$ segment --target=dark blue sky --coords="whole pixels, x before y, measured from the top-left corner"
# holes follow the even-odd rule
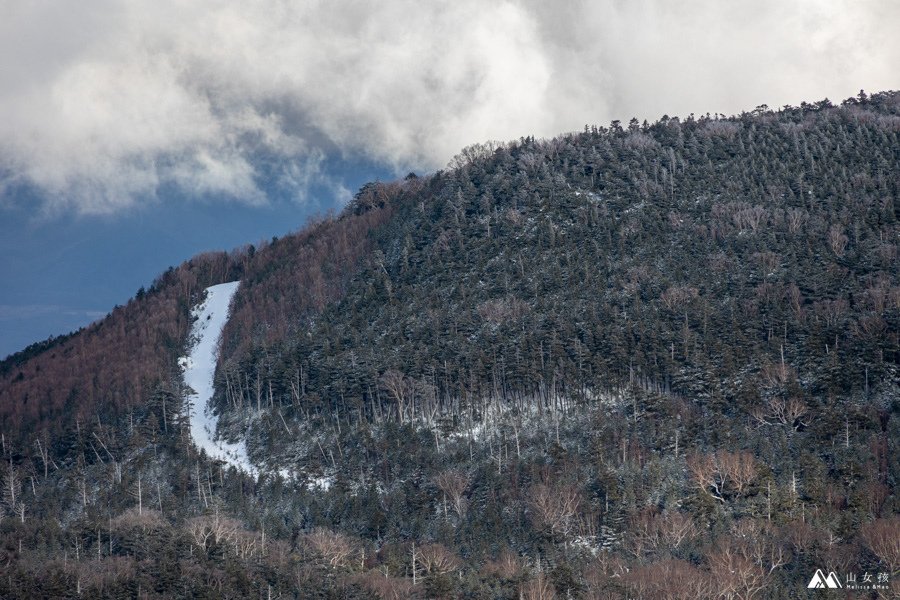
[[[312,187],[302,202],[283,197],[271,200],[266,205],[253,206],[234,201],[173,199],[156,201],[106,216],[66,214],[49,217],[35,217],[25,201],[0,209],[0,358],[50,336],[66,333],[104,316],[117,304],[123,304],[142,286],[148,286],[158,274],[200,252],[232,248],[282,235],[298,229],[313,215],[340,209],[339,201],[329,189]],[[371,165],[357,164],[331,165],[332,174],[354,193],[365,181],[391,179],[389,172]]]

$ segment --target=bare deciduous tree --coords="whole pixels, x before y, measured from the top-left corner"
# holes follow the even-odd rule
[[[542,573],[538,573],[537,576],[529,580],[522,585],[520,589],[520,596],[521,600],[554,600],[558,597],[551,583]]]
[[[538,528],[550,532],[552,537],[560,536],[564,538],[570,533],[576,522],[576,517],[582,500],[580,492],[574,485],[568,484],[550,485],[539,483],[531,488],[528,499],[528,505],[533,521]]]
[[[220,515],[218,509],[211,515],[205,515],[191,519],[187,523],[187,530],[193,542],[204,552],[215,546],[226,547],[232,546],[236,538],[243,530],[242,524],[237,520]]]
[[[686,306],[698,297],[699,293],[697,288],[686,286],[672,286],[663,292],[660,298],[664,305],[670,310],[678,310]]]
[[[710,567],[710,572],[717,585],[719,597],[740,600],[750,600],[760,596],[772,580],[774,571],[786,563],[786,556],[783,547],[777,540],[772,529],[749,520],[736,522],[732,529],[732,535],[723,539],[707,553],[707,561]]]
[[[739,452],[733,453],[724,451],[716,452],[716,459],[719,464],[719,468],[727,472],[730,479],[733,483],[733,486],[739,495],[743,495],[756,476],[758,468],[755,459],[749,452]]]
[[[701,491],[711,495],[721,502],[725,502],[725,487],[727,480],[727,473],[720,471],[713,455],[707,454],[692,454],[687,457],[686,461],[688,470],[692,478],[697,486]]]
[[[844,233],[843,228],[836,224],[830,227],[827,238],[829,247],[836,256],[841,257],[844,255],[849,239]]]
[[[431,574],[442,574],[454,572],[461,567],[461,562],[459,558],[444,546],[441,544],[429,544],[417,549],[417,562],[426,575]]]
[[[817,542],[819,537],[818,533],[813,527],[806,523],[802,522],[792,522],[783,529],[787,543],[790,545],[797,554],[803,554],[809,551]]]
[[[786,398],[778,395],[768,398],[765,405],[758,407],[752,412],[752,416],[762,425],[780,424],[789,426],[798,429],[806,424],[802,420],[808,411],[808,407],[802,399],[795,397]]]
[[[710,454],[694,454],[687,457],[687,467],[696,485],[703,491],[721,502],[725,502],[727,494],[743,495],[756,476],[758,469],[756,462],[752,455],[747,452],[731,452],[720,450]]]
[[[749,520],[736,522],[732,529],[732,534],[719,540],[717,544],[708,550],[707,559],[711,580],[715,585],[711,591],[712,597],[739,600],[750,600],[760,596],[771,582],[775,571],[786,563],[787,556],[773,529]]]
[[[322,558],[330,567],[335,568],[344,567],[348,565],[356,550],[353,543],[347,536],[324,529],[317,529],[306,537],[306,540],[313,552]]]
[[[805,222],[808,216],[806,211],[800,208],[792,208],[787,211],[786,218],[788,230],[792,235],[798,232]]]
[[[493,575],[505,579],[513,579],[523,572],[524,567],[519,557],[506,547],[495,560],[487,561],[482,569],[484,573]]]
[[[648,565],[640,566],[627,574],[624,578],[628,589],[636,598],[656,598],[668,600],[701,600],[714,598],[717,591],[715,583],[709,575],[685,561],[671,559]]]
[[[658,520],[658,525],[660,533],[660,538],[667,547],[674,549],[678,549],[684,544],[693,540],[698,536],[699,532],[693,520],[686,514],[676,511],[670,511],[663,514],[662,518]]]
[[[727,599],[750,600],[758,596],[765,586],[765,578],[763,570],[758,566],[735,551],[731,545],[726,545],[712,550],[707,557],[710,567],[710,572],[717,585],[719,597]]]
[[[843,321],[849,310],[849,304],[845,298],[839,298],[835,300],[823,300],[814,303],[813,308],[816,317],[822,319],[827,327],[836,327]]]
[[[371,591],[382,600],[407,600],[412,597],[414,587],[412,581],[404,578],[388,577],[376,572],[372,572],[362,579],[363,585]]]
[[[662,550],[676,550],[684,544],[697,537],[698,533],[696,526],[691,518],[677,511],[658,512],[654,509],[646,509],[632,516],[629,520],[628,534],[629,550],[637,557],[643,557],[649,552],[654,552]]]
[[[486,142],[472,144],[464,148],[456,155],[451,159],[448,165],[451,169],[459,169],[464,168],[473,164],[479,160],[489,157],[499,149],[506,147],[502,141],[490,140]]]
[[[746,207],[735,211],[732,216],[733,222],[741,232],[748,230],[748,229],[755,233],[763,225],[768,221],[768,212],[764,207],[756,205],[750,206],[743,205]]]
[[[805,312],[803,308],[804,300],[800,290],[796,283],[790,283],[785,290],[785,295],[788,303],[793,314],[796,318],[802,321]]]
[[[9,511],[19,517],[20,521],[24,524],[26,507],[22,495],[22,487],[21,480],[18,473],[10,460],[7,472],[3,480],[3,502]]]
[[[861,537],[868,548],[895,574],[900,570],[900,517],[894,517],[878,519],[861,527]]]
[[[407,419],[407,414],[413,401],[413,396],[415,392],[415,384],[402,373],[394,369],[390,369],[383,374],[379,380],[381,387],[391,395],[396,403],[398,417],[401,423]]]
[[[464,495],[464,493],[468,485],[468,477],[460,471],[451,469],[440,473],[434,478],[435,483],[442,492],[445,517],[447,516],[448,506],[461,518],[464,516],[467,506],[467,500]]]

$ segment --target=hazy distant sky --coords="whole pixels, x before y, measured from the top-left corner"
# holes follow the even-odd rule
[[[508,140],[526,135],[547,136],[622,119],[750,110],[763,102],[774,107],[829,98],[836,102],[858,92],[900,88],[900,2],[893,0],[602,0],[575,2],[456,0],[450,3],[403,0],[245,1],[0,0],[0,238],[28,223],[33,251],[39,254],[71,219],[87,232],[96,218],[155,220],[178,203],[211,215],[220,207],[237,205],[271,211],[274,204],[288,202],[299,226],[310,206],[340,205],[355,189],[354,165],[388,175],[442,168],[462,146],[490,139]],[[0,258],[0,336],[6,307],[20,306],[29,289],[49,285],[28,275],[11,278],[21,267]],[[102,257],[107,242],[86,237]],[[102,299],[85,310],[107,309]],[[140,252],[154,252],[149,237]]]

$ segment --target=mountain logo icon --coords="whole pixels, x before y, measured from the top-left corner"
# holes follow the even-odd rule
[[[843,587],[840,581],[833,571],[829,573],[827,577],[826,577],[821,569],[818,569],[807,586],[810,589],[839,589]]]

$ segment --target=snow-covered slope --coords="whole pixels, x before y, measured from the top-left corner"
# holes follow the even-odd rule
[[[195,318],[190,335],[191,348],[189,356],[181,358],[185,382],[193,391],[189,396],[191,411],[190,419],[191,435],[198,449],[203,449],[209,457],[223,461],[252,473],[256,471],[249,461],[244,443],[229,443],[215,440],[217,417],[211,413],[209,405],[214,389],[213,384],[217,358],[218,342],[228,317],[230,304],[240,282],[231,282],[208,287],[206,293],[205,300],[193,309],[192,314]]]

